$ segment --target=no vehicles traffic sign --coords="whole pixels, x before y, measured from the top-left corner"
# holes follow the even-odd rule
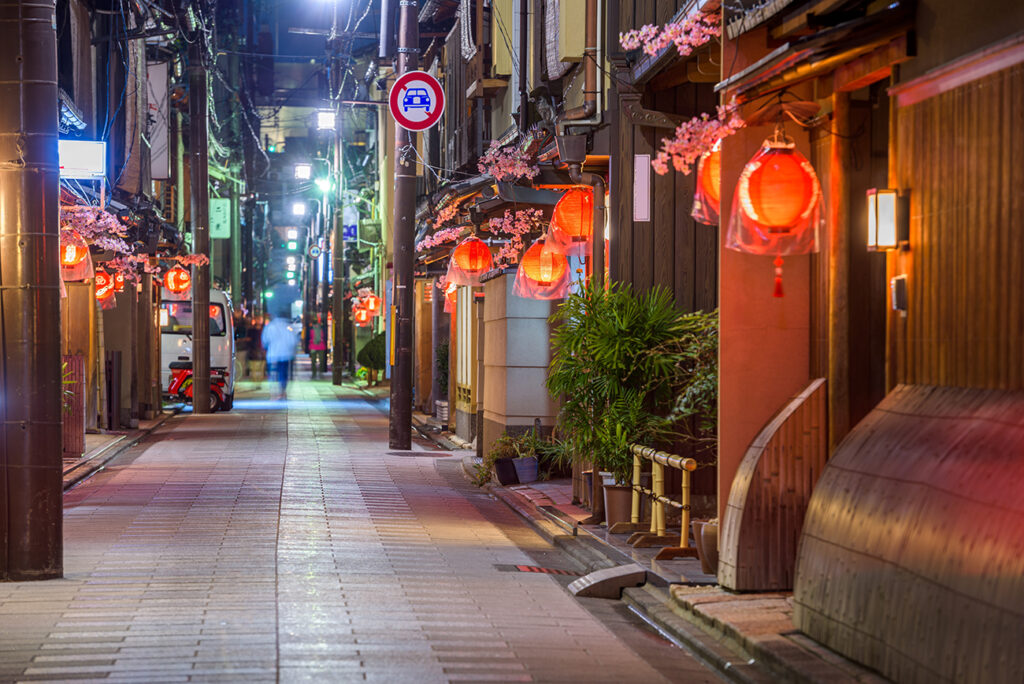
[[[420,131],[428,129],[438,122],[444,110],[444,94],[440,84],[436,78],[423,71],[412,71],[404,74],[396,80],[390,91],[389,98],[389,107],[392,115],[398,124],[409,131]]]

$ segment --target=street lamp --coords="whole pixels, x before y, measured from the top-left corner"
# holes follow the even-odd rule
[[[292,216],[303,216],[306,211],[306,206],[304,202],[295,202],[292,206]]]
[[[286,264],[289,266],[293,266],[296,262],[296,257],[292,256],[288,256],[286,259]]]
[[[294,165],[294,178],[298,180],[309,180],[312,176],[312,165],[308,163],[299,163]]]
[[[296,251],[297,249],[297,242],[295,241],[289,241],[287,244],[287,249],[290,251]]]
[[[332,110],[319,110],[316,114],[316,126],[317,130],[334,130],[336,126],[336,113]]]
[[[324,194],[328,194],[331,190],[333,185],[332,181],[328,178],[319,178],[315,180],[316,187]]]
[[[287,234],[287,240],[298,240],[298,230],[293,228],[294,229],[288,229]]]

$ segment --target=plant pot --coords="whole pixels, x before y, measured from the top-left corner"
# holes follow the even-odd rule
[[[705,573],[713,575],[717,575],[718,562],[719,558],[718,540],[719,526],[718,522],[709,522],[704,524],[701,534],[702,546],[704,553],[702,557],[702,569],[704,565],[704,559],[706,556],[708,569]]]
[[[532,456],[511,459],[514,466],[517,478],[520,484],[526,484],[538,480],[538,459]]]
[[[517,476],[515,464],[513,463],[514,459],[505,458],[494,461],[494,473],[499,485],[506,486],[520,483]]]
[[[604,485],[605,520],[608,527],[620,522],[630,522],[631,518],[632,494],[632,487],[628,485]]]
[[[449,406],[448,401],[437,400],[435,403],[435,410],[437,419],[443,423],[447,423],[449,419]]]
[[[581,500],[584,506],[592,507],[591,497],[593,489],[593,471],[583,471],[583,495]]]
[[[706,521],[700,520],[693,520],[691,523],[691,529],[694,541],[694,545],[696,549],[701,565],[701,571],[705,574],[712,574],[710,566],[703,547],[702,534]]]

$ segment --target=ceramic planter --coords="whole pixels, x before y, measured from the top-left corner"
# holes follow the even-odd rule
[[[608,528],[619,522],[630,522],[631,516],[632,494],[632,487],[628,485],[604,485],[605,517]]]
[[[494,462],[494,474],[499,484],[506,486],[519,483],[514,462],[514,459],[506,458],[504,459],[499,459]]]
[[[526,484],[538,480],[538,459],[532,456],[511,459],[514,466],[517,478],[520,484]]]

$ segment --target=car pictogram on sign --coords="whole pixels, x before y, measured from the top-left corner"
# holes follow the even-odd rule
[[[431,98],[425,88],[411,88],[407,90],[402,102],[403,111],[407,112],[412,109],[416,109],[420,108],[429,111],[431,107]]]

